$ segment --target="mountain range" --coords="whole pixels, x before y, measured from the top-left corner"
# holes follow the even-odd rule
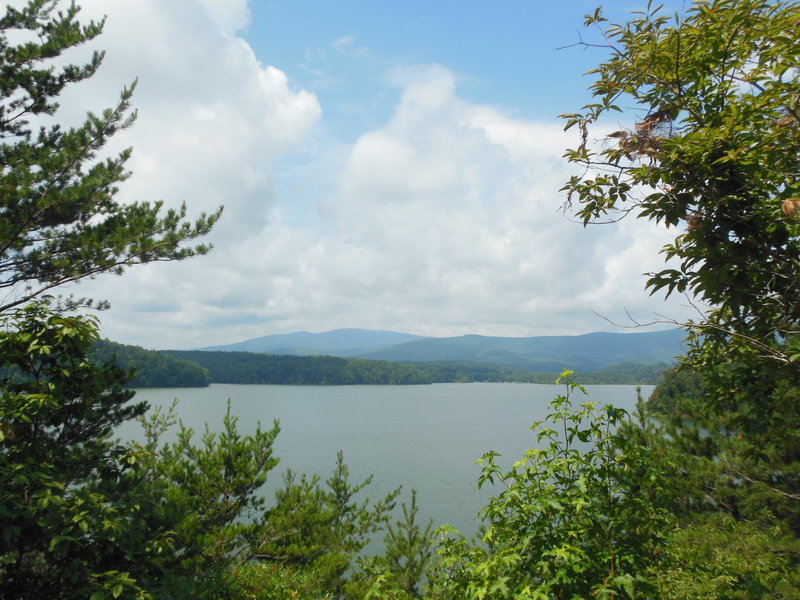
[[[237,351],[302,356],[325,355],[350,358],[362,358],[406,362],[463,361],[502,364],[538,372],[557,372],[565,368],[586,372],[592,372],[622,363],[651,364],[674,362],[674,358],[685,351],[683,344],[685,332],[681,329],[625,333],[600,332],[569,336],[500,337],[474,335],[451,337],[428,337],[394,332],[359,329],[340,329],[323,333],[299,332],[264,336],[229,345],[205,347],[200,350]]]

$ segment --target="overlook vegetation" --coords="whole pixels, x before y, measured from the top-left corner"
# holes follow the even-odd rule
[[[22,8],[8,7],[0,22],[0,237],[0,286],[7,290],[0,317],[0,599],[210,598],[243,599],[360,598],[464,600],[609,598],[734,599],[792,599],[800,597],[800,186],[800,44],[800,3],[774,0],[699,0],[672,18],[651,5],[624,24],[608,25],[599,9],[585,20],[605,33],[607,56],[592,73],[592,102],[564,118],[579,140],[565,157],[581,169],[564,187],[570,208],[586,223],[632,216],[670,225],[677,236],[662,252],[675,260],[648,278],[650,292],[685,293],[709,308],[685,325],[690,345],[680,364],[636,414],[580,401],[584,390],[565,370],[547,419],[532,426],[536,446],[508,467],[491,451],[482,458],[479,485],[500,484],[481,513],[486,529],[478,540],[419,522],[415,493],[368,499],[370,480],[353,482],[343,455],[332,457],[330,478],[288,473],[273,499],[258,494],[280,459],[272,453],[279,423],[242,435],[229,410],[220,433],[197,433],[182,426],[172,442],[163,433],[177,421],[173,412],[150,411],[123,387],[131,373],[97,357],[98,321],[90,316],[68,316],[63,309],[85,306],[89,300],[46,298],[46,292],[63,283],[152,261],[182,259],[210,248],[185,245],[214,226],[218,213],[186,223],[183,210],[162,212],[160,203],[120,205],[113,199],[129,152],[100,161],[97,155],[117,131],[130,125],[131,88],[123,90],[119,104],[73,129],[46,128],[34,133],[28,119],[55,115],[62,88],[92,76],[103,58],[97,53],[83,66],[52,60],[102,32],[102,23],[80,24],[76,5],[30,0]],[[140,418],[146,433],[141,444],[113,440],[116,426]],[[598,148],[589,133],[610,117],[621,126]],[[360,554],[372,536],[384,537],[384,552],[368,557]],[[404,365],[398,373],[412,373],[418,366]]]

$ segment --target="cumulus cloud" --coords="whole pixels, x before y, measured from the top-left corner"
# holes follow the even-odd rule
[[[136,174],[122,189],[122,199],[162,198],[171,205],[186,201],[196,211],[209,211],[224,203],[227,215],[215,235],[257,231],[265,223],[275,203],[270,164],[277,158],[297,149],[320,116],[320,106],[312,94],[291,89],[282,70],[261,64],[247,43],[230,33],[247,22],[246,2],[227,3],[209,0],[146,1],[109,3],[96,1],[83,3],[87,14],[108,12],[105,32],[94,44],[107,50],[105,65],[87,85],[76,86],[71,99],[76,106],[93,106],[133,78],[139,79],[134,101],[140,115],[134,127],[119,138],[119,143],[135,147],[130,169]],[[231,188],[231,180],[240,182]]]
[[[263,64],[237,32],[247,24],[247,4],[202,0],[94,2],[86,9],[108,12],[106,31],[98,43],[109,50],[103,72],[74,94],[65,110],[95,105],[137,74],[141,80],[135,101],[141,117],[120,143],[134,146],[133,176],[121,191],[123,199],[164,199],[170,206],[185,201],[194,212],[225,204],[225,218],[211,238],[218,248],[210,255],[182,263],[133,268],[123,278],[103,277],[78,287],[77,292],[111,300],[113,308],[102,316],[104,335],[120,341],[159,348],[184,348],[236,341],[277,332],[355,327],[377,328],[433,335],[483,334],[514,335],[580,333],[610,327],[592,311],[621,319],[626,309],[639,316],[671,310],[645,296],[641,273],[660,267],[657,250],[668,238],[667,232],[644,223],[583,229],[558,210],[563,200],[558,191],[570,172],[560,154],[576,140],[558,124],[520,120],[494,107],[467,102],[458,93],[458,78],[443,65],[430,65],[393,71],[389,76],[398,98],[390,119],[381,126],[361,133],[353,143],[310,143],[323,110],[314,94],[294,88],[279,67]],[[293,163],[293,185],[281,184],[286,155],[306,152]],[[354,48],[354,40],[341,39],[342,49]]]
[[[209,13],[210,19],[226,32],[232,34],[245,28],[249,21],[250,16],[249,11],[248,0],[199,0],[201,6]]]
[[[349,300],[365,305],[359,314],[374,316],[376,321],[394,323],[396,329],[423,333],[521,335],[541,333],[575,333],[609,325],[593,316],[592,309],[616,316],[628,309],[649,314],[642,299],[643,271],[657,268],[657,250],[668,239],[666,231],[640,223],[626,223],[627,227],[582,229],[558,210],[563,199],[557,191],[570,174],[561,154],[575,140],[556,123],[534,123],[514,119],[490,107],[471,104],[458,97],[455,76],[445,68],[437,65],[405,71],[397,81],[403,85],[401,100],[387,126],[364,134],[353,146],[342,176],[334,214],[335,231],[328,241],[330,257],[346,254],[349,261],[327,265],[331,272],[348,272]]]
[[[131,270],[121,279],[103,277],[80,285],[75,293],[110,298],[115,308],[104,316],[110,336],[165,327],[170,315],[186,315],[175,320],[190,322],[194,306],[216,296],[215,282],[226,283],[225,258],[242,240],[260,233],[273,217],[277,200],[272,165],[280,157],[300,151],[321,116],[321,108],[314,94],[293,88],[279,68],[261,63],[247,43],[234,33],[247,24],[247,2],[221,2],[213,0],[177,0],[167,3],[151,0],[108,2],[92,0],[82,2],[82,18],[107,18],[103,35],[69,59],[77,61],[94,49],[106,50],[104,64],[93,78],[69,89],[63,99],[59,118],[74,122],[88,109],[96,112],[114,104],[121,87],[139,78],[133,101],[139,116],[133,127],[117,135],[111,150],[132,146],[135,150],[128,166],[135,174],[121,186],[120,200],[164,200],[166,206],[178,206],[185,201],[193,215],[225,205],[224,217],[210,237],[218,249],[215,257],[203,258],[189,265],[161,265]],[[140,320],[125,311],[148,310],[154,298],[161,310],[149,310]]]

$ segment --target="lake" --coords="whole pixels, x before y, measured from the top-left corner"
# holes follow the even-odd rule
[[[502,454],[499,464],[509,467],[537,443],[529,426],[547,415],[549,402],[565,388],[561,386],[532,384],[468,383],[409,386],[303,386],[214,384],[207,388],[138,389],[136,398],[146,400],[153,406],[169,406],[173,399],[179,399],[178,413],[184,424],[198,432],[194,440],[198,443],[207,422],[212,431],[219,430],[229,398],[233,414],[239,418],[239,432],[251,433],[260,421],[265,429],[271,427],[274,418],[280,421],[281,431],[274,446],[274,454],[282,461],[270,474],[264,493],[272,497],[287,467],[299,473],[317,473],[325,480],[333,469],[337,451],[342,450],[354,483],[374,474],[373,483],[364,490],[369,497],[378,498],[401,484],[404,490],[401,499],[409,501],[411,488],[417,489],[421,516],[439,525],[448,523],[469,536],[476,532],[479,524],[476,514],[484,506],[492,491],[476,489],[480,468],[474,462],[490,449]],[[587,386],[589,400],[602,404],[609,403],[631,411],[636,403],[636,388],[632,385]],[[125,424],[118,432],[123,439],[142,439],[138,424]],[[577,404],[588,399],[578,392],[573,398]],[[646,398],[654,386],[641,386]]]

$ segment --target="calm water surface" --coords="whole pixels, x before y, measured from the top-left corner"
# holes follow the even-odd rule
[[[168,406],[176,397],[179,401],[178,413],[183,423],[201,433],[207,422],[212,432],[220,429],[228,398],[242,434],[254,431],[258,422],[268,429],[277,418],[282,428],[274,447],[274,454],[282,460],[271,474],[264,491],[271,498],[287,467],[299,473],[318,473],[324,480],[332,471],[337,451],[342,450],[355,483],[374,473],[373,482],[365,491],[373,499],[402,484],[404,490],[403,499],[408,500],[412,488],[417,489],[421,515],[439,525],[447,522],[470,536],[479,527],[476,515],[491,494],[491,490],[477,490],[479,468],[474,461],[491,449],[501,454],[500,464],[508,467],[536,443],[530,428],[532,422],[545,418],[550,400],[564,390],[563,386],[528,384],[473,383],[411,386],[299,386],[214,384],[207,388],[138,389],[136,398],[147,400],[152,406]],[[630,410],[636,405],[635,386],[587,386],[588,399],[602,404],[609,403]],[[128,424],[119,431],[122,439],[141,439],[141,430],[136,424]],[[652,386],[641,386],[645,396],[652,392]],[[578,393],[573,399],[581,403],[587,398]]]

